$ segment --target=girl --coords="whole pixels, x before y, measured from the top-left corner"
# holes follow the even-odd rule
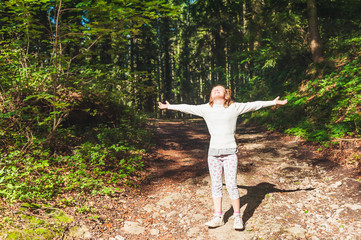
[[[234,135],[236,128],[237,117],[244,113],[257,110],[264,107],[279,105],[285,105],[288,100],[279,100],[279,96],[272,101],[261,101],[242,103],[233,102],[231,99],[231,91],[220,84],[212,88],[209,103],[200,105],[190,105],[182,104],[174,105],[167,102],[164,104],[159,102],[159,109],[166,109],[175,110],[199,116],[205,119],[211,138],[208,153],[208,165],[211,178],[212,188],[212,193],[215,211],[214,217],[208,222],[204,224],[209,227],[218,227],[224,224],[222,212],[222,170],[224,170],[225,180],[228,193],[231,200],[234,213],[233,217],[234,221],[234,228],[238,230],[245,228],[240,213],[240,196],[238,190],[236,181],[238,160],[237,155],[237,146]]]

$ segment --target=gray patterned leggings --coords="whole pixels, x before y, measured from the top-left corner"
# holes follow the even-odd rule
[[[208,165],[210,173],[212,185],[212,194],[213,198],[222,198],[222,188],[223,184],[222,179],[222,168],[224,168],[224,172],[226,185],[227,190],[231,199],[237,199],[240,197],[238,189],[236,180],[237,176],[237,171],[238,159],[236,154],[229,155],[213,156],[208,156]]]

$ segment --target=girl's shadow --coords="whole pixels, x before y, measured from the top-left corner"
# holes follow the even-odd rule
[[[238,185],[238,188],[246,189],[247,190],[247,194],[241,197],[240,198],[240,204],[241,208],[246,204],[247,204],[246,208],[244,211],[242,219],[245,224],[253,215],[258,206],[259,206],[267,194],[277,192],[282,192],[280,193],[288,192],[305,191],[314,190],[314,188],[301,189],[289,190],[277,189],[274,184],[269,183],[265,182],[261,182],[263,183],[260,183],[255,186],[244,186]],[[229,218],[233,215],[233,209],[232,207],[225,213],[224,217],[224,221],[227,222]]]

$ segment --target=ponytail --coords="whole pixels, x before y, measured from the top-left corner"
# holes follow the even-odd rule
[[[227,108],[234,102],[232,101],[231,98],[232,93],[230,89],[226,89],[225,96],[225,100],[224,107]]]

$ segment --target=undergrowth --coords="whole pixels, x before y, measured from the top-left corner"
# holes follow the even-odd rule
[[[361,117],[361,60],[359,57],[359,50],[361,46],[360,37],[345,40],[337,43],[330,41],[330,45],[335,44],[339,49],[342,44],[342,49],[348,48],[348,53],[336,53],[335,50],[329,53],[331,57],[324,63],[318,66],[311,64],[306,70],[307,74],[297,89],[282,95],[282,99],[288,99],[288,104],[271,111],[267,109],[255,112],[246,116],[246,121],[251,122],[256,122],[265,125],[271,129],[277,129],[285,131],[285,133],[298,136],[309,141],[314,141],[322,144],[326,147],[333,143],[335,139],[344,138],[356,138],[360,137]]]
[[[79,113],[69,114],[50,139],[47,124],[43,124],[49,116],[46,112],[41,111],[40,101],[34,102],[30,105],[24,106],[22,101],[16,102],[15,99],[9,97],[3,107],[0,120],[0,132],[2,139],[0,146],[0,197],[12,201],[44,201],[55,198],[57,195],[69,192],[80,192],[92,194],[111,194],[119,190],[122,185],[126,184],[131,185],[134,174],[144,166],[142,158],[147,147],[150,143],[149,133],[145,128],[145,118],[128,107],[111,103],[96,104],[97,99],[88,99],[86,104],[91,110],[84,110],[86,118],[79,122]],[[107,109],[106,105],[111,105],[112,108]],[[86,112],[97,112],[91,115]]]

